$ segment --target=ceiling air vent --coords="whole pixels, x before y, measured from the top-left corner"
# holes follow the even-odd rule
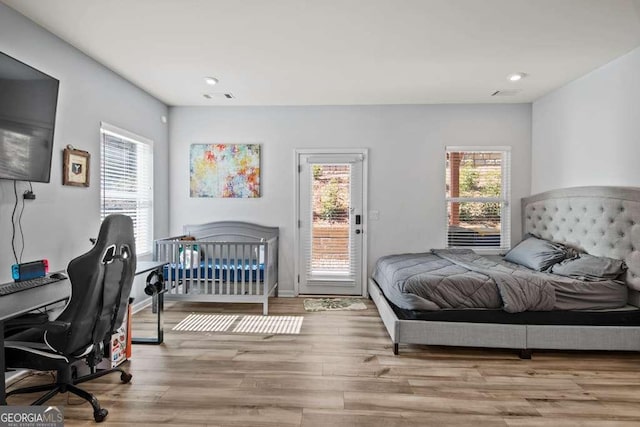
[[[521,92],[521,90],[511,89],[508,89],[504,90],[497,90],[491,94],[491,96],[495,96],[506,97],[514,96]]]
[[[203,98],[210,99],[233,99],[235,98],[232,93],[206,93],[202,95],[205,97]]]

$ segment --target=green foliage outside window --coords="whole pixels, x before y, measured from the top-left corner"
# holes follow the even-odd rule
[[[321,165],[312,165],[312,172],[314,180],[318,180],[321,177],[323,170]]]
[[[481,175],[479,170],[474,166],[471,159],[466,159],[461,163],[460,170],[460,197],[500,197],[502,184],[501,179],[501,169],[485,169]],[[460,204],[460,220],[464,222],[473,223],[492,221],[499,221],[500,217],[500,203],[488,203],[484,202],[478,203],[468,202]]]
[[[323,219],[331,222],[336,221],[338,216],[346,213],[346,207],[345,203],[340,196],[339,180],[333,177],[324,188],[321,198],[321,204],[320,215]]]

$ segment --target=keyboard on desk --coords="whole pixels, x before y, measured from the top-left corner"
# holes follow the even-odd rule
[[[30,289],[64,280],[65,279],[61,277],[57,277],[46,276],[18,282],[7,283],[0,285],[0,296],[3,296]]]

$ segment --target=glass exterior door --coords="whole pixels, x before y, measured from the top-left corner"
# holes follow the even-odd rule
[[[352,154],[328,154],[326,155],[301,155],[299,166],[299,264],[299,294],[331,294],[360,295],[362,291],[362,243],[363,239],[362,190],[362,158]]]

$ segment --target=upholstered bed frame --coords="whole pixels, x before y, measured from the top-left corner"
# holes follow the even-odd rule
[[[629,289],[629,304],[640,308],[640,188],[624,187],[577,187],[550,191],[522,199],[522,217],[523,233],[529,233],[578,248],[590,254],[625,260],[628,267],[625,279]],[[640,350],[640,326],[588,326],[475,323],[409,320],[399,319],[375,281],[370,278],[368,287],[370,296],[376,305],[394,346],[394,353],[398,355],[399,343],[483,347],[510,348],[521,350],[521,357],[529,357],[532,349],[597,350]]]

